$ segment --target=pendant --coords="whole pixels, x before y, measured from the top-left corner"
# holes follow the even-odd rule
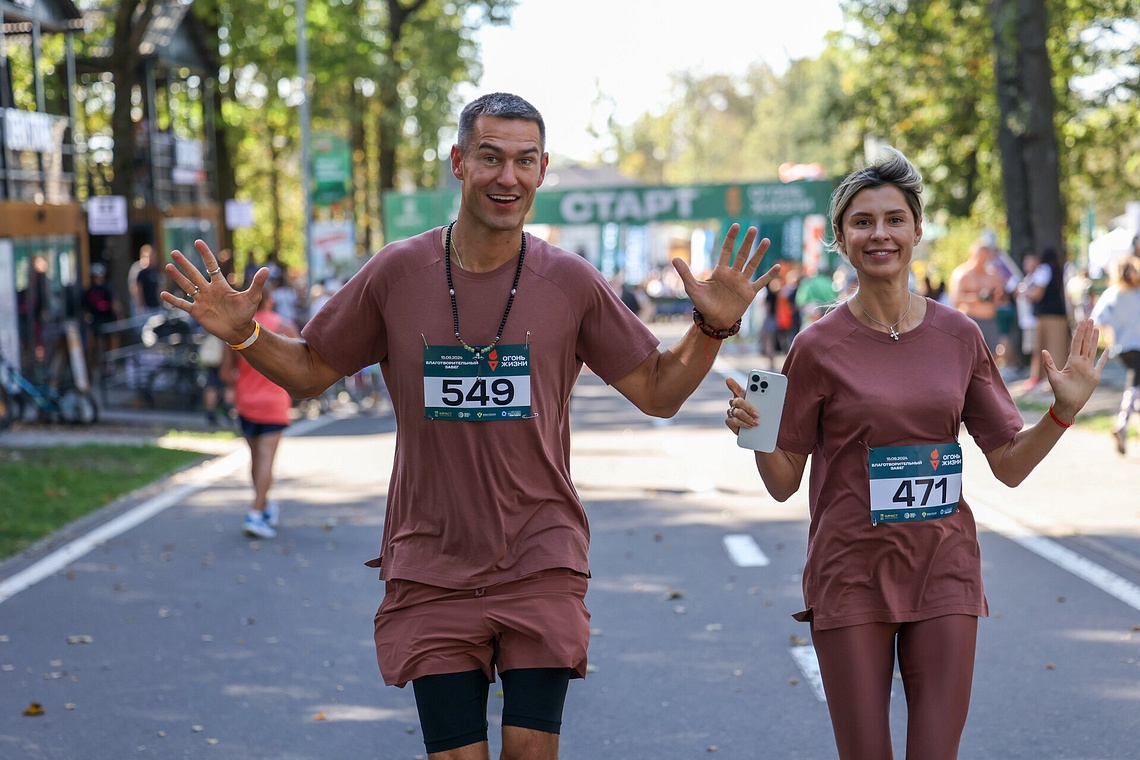
[[[893,340],[898,341],[899,339],[899,333],[895,331],[893,325],[890,329],[890,336]]]

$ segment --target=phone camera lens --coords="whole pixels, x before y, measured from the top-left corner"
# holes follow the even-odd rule
[[[762,381],[760,384],[760,388],[765,389],[767,389],[768,385],[768,381]]]
[[[749,387],[752,392],[756,392],[758,390],[758,386],[754,383]]]

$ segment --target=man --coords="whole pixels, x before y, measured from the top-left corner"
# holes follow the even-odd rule
[[[727,233],[718,265],[706,281],[698,281],[682,260],[673,261],[694,306],[694,325],[674,347],[661,352],[653,335],[620,300],[606,279],[583,259],[524,233],[524,222],[548,167],[543,118],[530,104],[514,95],[495,93],[478,98],[462,111],[450,169],[462,185],[457,221],[385,247],[314,315],[298,339],[290,340],[262,328],[251,318],[269,273],[262,268],[244,293],[229,288],[205,243],[197,242],[209,280],[176,251],[168,271],[190,298],[165,297],[242,353],[253,366],[300,398],[317,395],[337,380],[379,361],[395,409],[398,437],[380,556],[367,564],[379,568],[387,589],[374,623],[378,662],[387,684],[413,684],[428,756],[436,760],[488,759],[486,708],[490,683],[498,673],[504,692],[502,758],[555,759],[567,682],[585,674],[589,627],[584,598],[589,573],[587,520],[569,474],[569,395],[584,363],[648,415],[671,417],[706,375],[723,339],[738,329],[741,315],[779,269],[752,280],[769,241],[749,257],[757,232],[750,228],[733,263],[738,225]]]
[[[128,288],[130,293],[133,316],[152,316],[161,312],[161,302],[160,298],[161,284],[161,277],[154,258],[152,245],[146,244],[140,248],[138,260],[131,267],[128,273]]]
[[[952,306],[972,319],[979,325],[991,353],[995,353],[1001,338],[997,320],[998,305],[1005,299],[1004,280],[993,262],[994,250],[990,244],[982,239],[972,244],[968,259],[953,270],[949,284],[949,295]]]
[[[103,263],[96,262],[90,266],[91,282],[82,295],[82,305],[89,331],[89,337],[87,345],[89,367],[100,372],[103,367],[103,360],[106,350],[117,347],[117,336],[107,331],[107,326],[118,319],[118,304],[113,291],[107,281],[107,269]]]

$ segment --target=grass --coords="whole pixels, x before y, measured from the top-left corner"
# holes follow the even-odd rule
[[[85,444],[27,448],[0,448],[0,559],[10,557],[63,526],[102,507],[123,495],[204,458],[202,453],[145,445]]]

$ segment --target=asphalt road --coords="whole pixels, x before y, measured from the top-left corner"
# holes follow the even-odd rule
[[[363,562],[377,551],[395,435],[390,415],[333,417],[298,426],[283,444],[277,472],[284,527],[275,541],[250,541],[239,530],[249,492],[242,449],[118,502],[30,555],[0,566],[0,759],[121,760],[125,758],[405,759],[424,756],[411,691],[382,686],[374,659],[371,622],[383,588]],[[804,492],[779,505],[764,493],[748,452],[738,449],[724,426],[724,372],[742,372],[756,360],[745,352],[729,352],[675,420],[652,422],[587,373],[573,398],[575,480],[589,511],[593,533],[591,674],[571,686],[561,742],[566,760],[686,760],[693,757],[834,759],[829,719],[813,673],[807,627],[789,616],[800,608],[807,506]],[[991,617],[981,623],[973,702],[961,753],[962,760],[1123,760],[1140,756],[1140,503],[1135,498],[1140,452],[1118,457],[1107,435],[1072,429],[1040,470],[1015,491],[996,483],[967,438],[965,492],[978,507]],[[902,738],[906,720],[901,687],[895,695],[894,733]],[[497,752],[498,698],[492,692],[492,749]],[[44,714],[23,715],[34,701]]]

